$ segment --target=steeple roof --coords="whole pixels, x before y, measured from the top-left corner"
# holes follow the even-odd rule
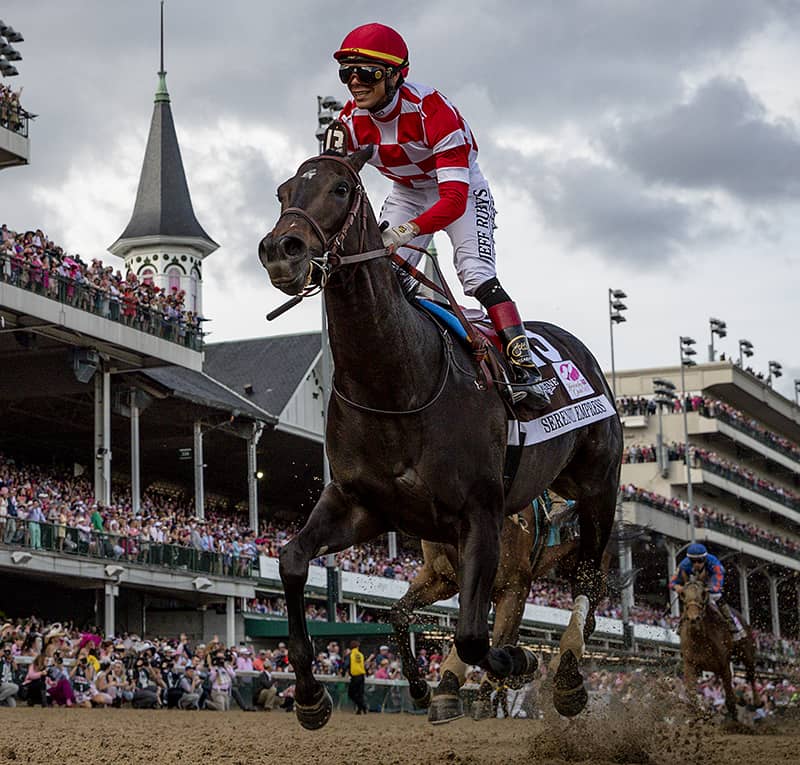
[[[117,241],[109,247],[109,251],[123,257],[134,246],[143,241],[164,240],[173,243],[183,240],[201,250],[205,256],[220,247],[205,231],[195,216],[185,174],[170,105],[170,99],[166,86],[166,74],[162,69],[159,73],[159,85],[156,93],[153,114],[133,213],[129,223]]]

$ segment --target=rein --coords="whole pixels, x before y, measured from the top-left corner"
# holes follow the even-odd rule
[[[477,387],[484,389],[489,388],[500,370],[495,370],[495,374],[490,373],[485,363],[491,357],[487,340],[466,318],[442,274],[437,257],[432,257],[427,250],[411,245],[404,245],[430,257],[441,285],[437,284],[395,252],[390,253],[386,248],[364,251],[367,222],[366,195],[359,176],[347,160],[338,156],[324,154],[305,161],[298,169],[298,174],[306,164],[322,160],[333,161],[344,167],[355,184],[353,201],[342,226],[336,234],[327,237],[318,222],[300,207],[289,207],[281,212],[275,228],[285,216],[298,216],[309,225],[323,246],[323,256],[311,258],[306,284],[301,292],[268,314],[266,318],[271,321],[298,304],[305,298],[318,294],[326,289],[329,278],[333,271],[343,266],[356,265],[383,257],[389,257],[393,263],[417,280],[446,299],[465,333],[475,360],[485,380]],[[420,408],[404,411],[381,410],[363,406],[344,397],[333,382],[332,388],[340,399],[354,408],[373,413],[388,414],[411,414],[420,412],[433,404],[443,392],[450,368],[454,363],[453,349],[446,331],[434,321],[442,336],[446,364],[440,385],[432,400]],[[341,254],[341,249],[345,239],[358,217],[360,224],[358,252],[350,255]],[[313,270],[316,266],[320,271],[320,284],[312,286]]]

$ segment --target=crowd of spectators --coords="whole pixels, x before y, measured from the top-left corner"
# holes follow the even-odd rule
[[[719,530],[782,554],[794,557],[800,554],[800,544],[793,540],[781,536],[761,526],[743,521],[737,517],[727,513],[720,512],[704,505],[693,505],[695,526]],[[630,484],[623,486],[623,501],[640,502],[649,506],[682,518],[688,521],[690,516],[688,503],[676,497],[668,498]]]
[[[0,83],[0,127],[6,128],[16,132],[24,132],[27,119],[30,115],[20,104],[21,90],[15,92],[10,86]]]
[[[685,407],[687,412],[698,412],[702,417],[718,419],[751,436],[768,446],[800,462],[800,446],[789,439],[768,429],[757,420],[723,401],[708,396],[688,395],[684,398],[677,398],[669,404],[665,403],[660,404],[662,410],[671,413],[682,413]],[[640,415],[649,416],[656,414],[659,407],[655,400],[642,397],[624,397],[617,400],[617,409],[622,416]]]
[[[122,272],[96,258],[87,263],[77,254],[68,254],[40,229],[16,233],[3,224],[0,228],[0,279],[7,283],[149,333],[192,347],[202,338],[202,318],[186,308],[186,293],[176,285],[167,290],[156,286],[150,277],[140,279],[130,270],[123,276]]]
[[[800,494],[763,478],[735,461],[729,460],[714,451],[690,445],[690,462],[692,467],[701,468],[754,491],[800,512]],[[623,463],[628,464],[657,462],[657,446],[653,444],[631,444],[623,450]],[[685,460],[685,444],[674,442],[666,446],[669,460]]]
[[[279,693],[272,674],[277,671],[291,671],[285,642],[273,649],[254,652],[248,645],[225,646],[216,635],[208,644],[191,642],[184,633],[176,639],[145,640],[136,635],[104,636],[98,628],[82,630],[61,623],[47,624],[33,618],[6,622],[0,629],[0,705],[15,706],[18,700],[33,706],[120,707],[127,705],[140,709],[169,708],[227,711],[233,702],[243,710],[293,708],[293,685]]]

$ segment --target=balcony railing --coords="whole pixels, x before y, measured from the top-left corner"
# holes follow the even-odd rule
[[[19,106],[15,106],[7,103],[0,103],[0,127],[10,130],[19,135],[26,138],[28,137],[30,115],[27,111]]]
[[[719,464],[693,450],[693,466],[701,468],[748,489],[800,513],[800,500],[791,493],[785,494],[777,487],[771,484],[765,484],[757,479],[751,479],[735,470]]]
[[[145,304],[127,299],[122,295],[115,296],[87,281],[79,281],[51,271],[39,265],[31,264],[21,256],[0,252],[0,281],[80,310],[86,311],[106,320],[113,321],[197,351],[203,351],[203,332],[200,328],[186,323],[184,317],[174,318]]]
[[[800,555],[800,544],[796,544],[786,541],[778,541],[750,533],[746,528],[741,528],[734,523],[710,516],[700,508],[695,506],[695,527],[700,528],[707,528],[781,555],[796,558]],[[625,491],[623,495],[623,502],[637,502],[682,519],[688,522],[689,518],[688,511],[683,507],[677,505],[677,501],[662,497],[654,497],[645,492],[637,489],[635,493]]]
[[[750,425],[746,422],[724,411],[718,411],[713,416],[742,433],[747,435],[779,453],[790,458],[800,465],[800,449],[793,444],[790,446],[783,442],[785,440],[770,432]]]
[[[45,551],[88,559],[165,568],[170,570],[242,578],[258,578],[258,560],[230,553],[208,552],[185,546],[159,543],[107,532],[90,531],[60,524],[38,523],[32,521],[8,517],[0,527],[2,534],[0,542],[10,547]]]

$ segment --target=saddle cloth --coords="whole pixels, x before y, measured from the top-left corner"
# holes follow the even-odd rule
[[[576,364],[569,358],[569,351],[558,338],[547,332],[547,325],[537,325],[537,332],[526,329],[534,360],[543,376],[543,384],[550,395],[551,401],[547,408],[525,413],[520,411],[509,417],[508,432],[508,445],[513,446],[529,446],[555,438],[563,434],[616,415],[615,408],[603,390],[596,390]],[[418,298],[417,302],[422,308],[439,320],[466,346],[467,338],[462,327],[454,315],[444,307],[427,299]],[[468,312],[466,317],[489,341],[505,362],[501,344],[489,320],[482,321]]]

